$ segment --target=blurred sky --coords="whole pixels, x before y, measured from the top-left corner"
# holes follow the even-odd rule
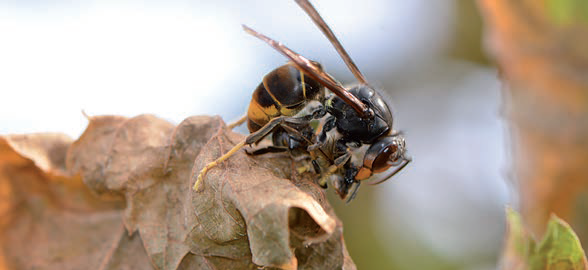
[[[66,133],[75,138],[83,131],[87,122],[81,111],[90,115],[113,114],[132,116],[144,113],[151,113],[177,123],[192,114],[219,114],[228,121],[238,118],[246,111],[252,92],[265,74],[285,62],[284,58],[262,42],[241,31],[243,23],[285,44],[309,58],[323,63],[327,70],[344,83],[353,83],[353,78],[330,44],[293,1],[61,1],[0,1],[0,89],[2,96],[0,111],[0,134],[53,131]],[[371,83],[386,89],[395,113],[395,128],[406,131],[408,148],[415,161],[394,180],[370,190],[377,190],[375,207],[378,219],[366,221],[368,229],[385,235],[380,239],[399,269],[427,269],[413,267],[420,264],[407,258],[424,250],[451,262],[461,269],[492,269],[500,246],[503,230],[503,209],[510,196],[504,175],[506,170],[505,133],[500,117],[500,85],[492,68],[451,56],[460,29],[469,22],[459,21],[457,0],[322,0],[313,2]],[[347,238],[347,244],[355,261],[361,266],[363,255]]]
[[[84,110],[89,114],[113,114],[134,115],[142,113],[153,113],[177,122],[188,115],[201,114],[219,114],[227,118],[235,118],[245,111],[251,92],[265,74],[275,67],[284,63],[284,58],[262,43],[241,31],[241,24],[246,24],[280,41],[309,57],[322,62],[334,62],[338,66],[328,67],[331,72],[342,73],[346,72],[337,55],[321,34],[293,1],[216,1],[212,2],[174,1],[16,1],[0,3],[0,75],[0,87],[7,102],[0,107],[0,133],[47,131],[61,131],[77,137],[83,130],[85,120],[80,111]],[[367,75],[383,68],[399,67],[411,61],[416,51],[432,55],[443,46],[444,18],[432,18],[429,22],[413,17],[428,1],[395,1],[373,0],[360,5],[355,1],[329,1],[316,2],[316,6],[334,27],[335,31]],[[425,24],[430,31],[420,31],[420,24]],[[436,8],[435,12],[445,12]]]

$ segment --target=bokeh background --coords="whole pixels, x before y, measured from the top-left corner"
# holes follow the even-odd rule
[[[344,224],[347,247],[359,269],[495,269],[501,248],[504,231],[504,206],[514,201],[508,174],[508,138],[501,115],[500,83],[495,69],[484,53],[481,20],[474,0],[314,0],[314,4],[372,84],[383,89],[393,107],[396,128],[406,133],[408,149],[415,161],[395,178],[377,187],[364,186],[355,201],[346,205],[335,196],[330,198]],[[253,90],[265,74],[285,62],[284,58],[262,42],[244,33],[240,28],[243,23],[286,44],[303,55],[322,63],[329,72],[343,83],[354,83],[353,77],[327,40],[293,1],[77,1],[38,1],[0,1],[0,89],[3,98],[0,107],[0,133],[64,132],[74,138],[80,135],[87,123],[82,111],[90,115],[113,114],[129,116],[151,113],[177,123],[192,114],[219,114],[228,122],[244,114]]]

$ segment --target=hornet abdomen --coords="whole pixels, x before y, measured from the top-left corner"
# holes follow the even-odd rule
[[[324,88],[317,82],[308,76],[306,76],[291,64],[287,64],[273,70],[265,76],[260,84],[253,93],[247,114],[248,124],[248,129],[252,133],[260,129],[273,118],[281,116],[293,116],[303,109],[309,100],[315,100],[324,98]]]

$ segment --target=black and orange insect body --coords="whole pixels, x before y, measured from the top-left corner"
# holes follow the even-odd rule
[[[247,122],[249,131],[253,133],[257,131],[272,119],[281,116],[293,116],[297,114],[305,108],[309,101],[316,100],[322,103],[325,97],[325,91],[323,86],[310,77],[306,76],[291,64],[287,64],[273,70],[265,76],[260,84],[253,93],[247,114]]]
[[[329,116],[315,138],[316,143],[309,148],[322,148],[321,153],[328,153],[332,154],[333,165],[325,166],[318,166],[319,170],[325,167],[327,171],[320,179],[319,184],[326,186],[326,182],[331,178],[331,182],[342,199],[353,200],[360,183],[365,180],[373,180],[369,184],[378,184],[389,178],[401,170],[410,162],[410,158],[404,156],[406,150],[404,138],[401,133],[392,130],[393,119],[392,114],[384,98],[373,88],[364,84],[360,84],[347,90],[370,109],[370,115],[361,117],[355,109],[338,96],[334,95],[327,104],[326,109]],[[354,160],[350,158],[358,154],[361,158]],[[329,138],[326,133],[330,133],[337,139]],[[391,167],[397,168],[390,171]],[[375,180],[374,175],[379,175]]]
[[[342,199],[353,200],[361,183],[367,180],[371,184],[378,184],[392,177],[413,160],[406,156],[406,149],[403,134],[394,130],[392,113],[381,93],[370,85],[322,18],[308,0],[296,0],[300,7],[307,13],[336,49],[358,81],[358,85],[347,89],[322,69],[321,65],[304,57],[276,41],[248,27],[243,26],[246,32],[264,41],[289,59],[289,63],[274,70],[265,76],[253,94],[246,117],[235,123],[232,127],[247,120],[250,133],[247,138],[221,157],[205,166],[201,171],[194,186],[197,191],[207,171],[227,159],[245,145],[256,144],[272,133],[272,142],[270,146],[255,150],[249,154],[262,154],[272,152],[296,151],[308,158],[318,177],[318,184],[326,188],[329,181]]]

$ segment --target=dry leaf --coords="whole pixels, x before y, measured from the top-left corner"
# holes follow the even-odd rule
[[[5,137],[0,139],[0,241],[2,249],[0,255],[0,269],[81,269],[102,264],[103,260],[120,237],[123,229],[121,211],[125,205],[122,201],[105,202],[96,198],[82,182],[80,177],[66,177],[58,174],[63,168],[66,149],[71,140],[63,136],[52,134],[30,135]],[[21,150],[23,155],[16,153],[15,149]],[[32,160],[22,155],[30,156]],[[39,168],[44,167],[45,171]]]
[[[552,212],[568,221],[578,230],[582,226],[575,226],[573,213],[580,194],[586,191],[588,183],[588,111],[588,7],[584,1],[568,0],[523,0],[519,1],[503,0],[479,0],[486,24],[488,44],[500,66],[502,75],[509,85],[504,91],[506,112],[511,127],[514,162],[514,173],[520,195],[521,215],[532,233],[539,237],[545,230],[549,218]]]
[[[311,181],[312,175],[296,174],[296,164],[286,155],[268,155],[252,158],[241,152],[208,173],[201,194],[191,190],[197,173],[204,165],[232,147],[243,136],[227,131],[221,118],[191,117],[176,126],[148,114],[129,119],[115,116],[91,117],[87,130],[75,143],[63,136],[46,134],[3,137],[0,141],[0,183],[1,243],[0,264],[6,269],[82,269],[86,268],[115,269],[254,269],[260,266],[290,269],[355,269],[344,245],[341,225],[325,198],[324,191]]]

